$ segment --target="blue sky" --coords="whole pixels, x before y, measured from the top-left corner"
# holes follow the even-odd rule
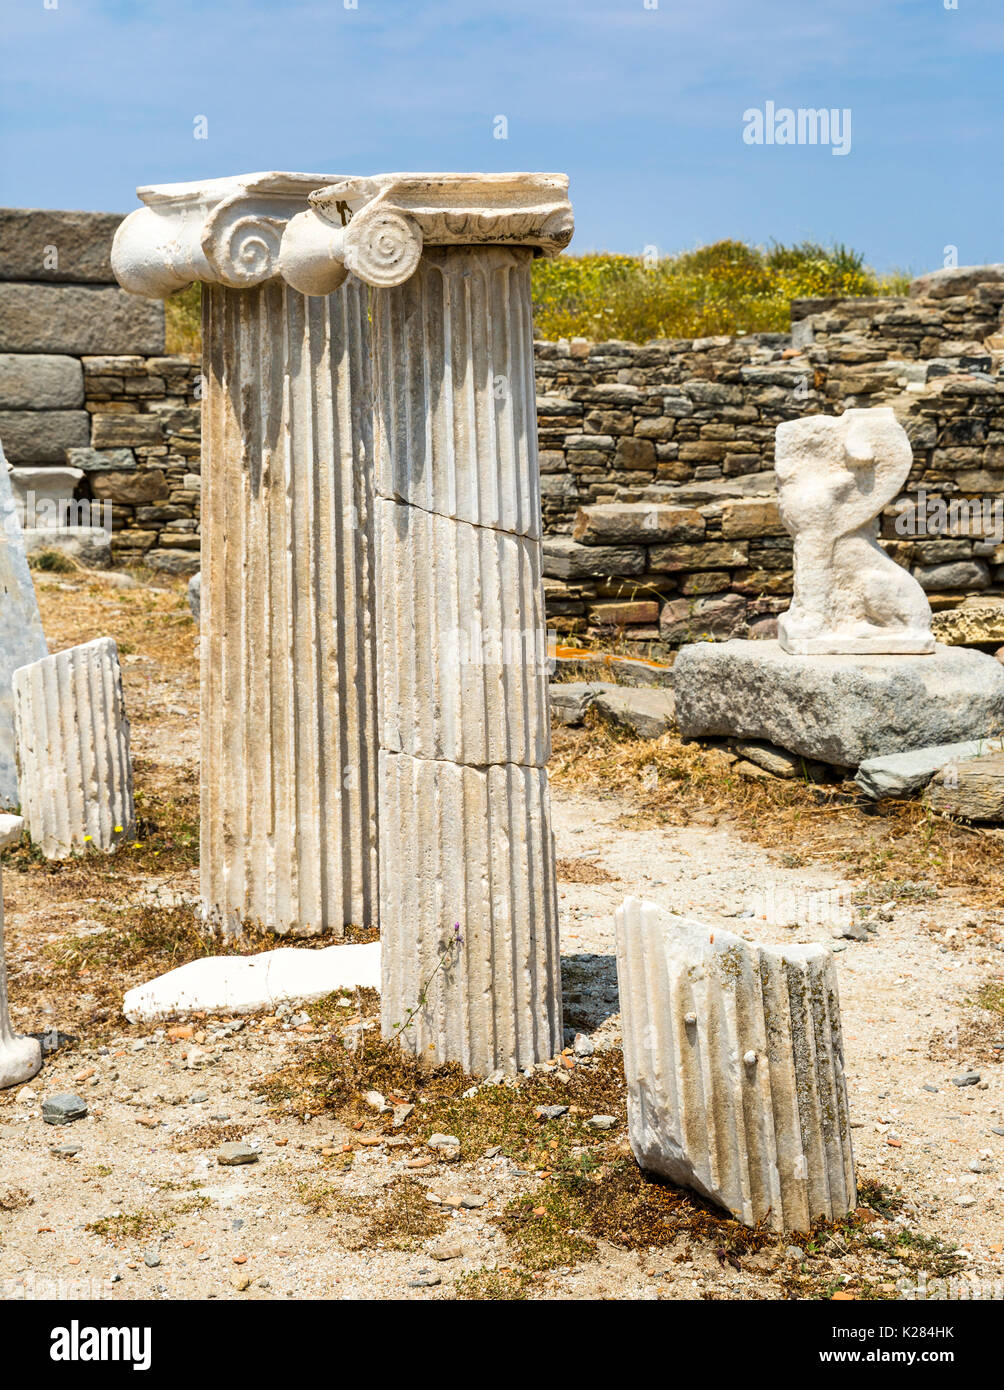
[[[571,250],[674,251],[722,238],[842,241],[863,251],[875,267],[925,270],[941,265],[945,245],[957,245],[960,264],[1004,260],[1004,186],[1000,157],[1004,110],[1004,2],[997,0],[877,0],[665,0],[620,0],[359,0],[353,9],[342,0],[4,0],[0,13],[0,204],[129,211],[136,185],[276,168],[338,175],[410,169],[567,171],[578,228]],[[851,150],[842,158],[825,146],[745,145],[743,112],[771,101],[777,106],[851,109]],[[493,121],[506,117],[509,138],[493,139]],[[198,115],[208,122],[208,139],[192,136]]]

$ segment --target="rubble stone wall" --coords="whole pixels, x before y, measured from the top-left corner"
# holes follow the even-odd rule
[[[591,635],[649,644],[653,655],[699,635],[769,635],[791,592],[791,543],[778,518],[772,465],[775,428],[783,419],[881,404],[893,406],[911,438],[915,461],[905,494],[882,516],[882,542],[892,556],[915,573],[937,607],[955,606],[964,594],[1004,592],[1004,373],[1004,265],[940,271],[914,282],[909,298],[795,300],[791,332],[649,343],[538,342],[535,346],[549,625],[568,638]],[[108,257],[119,215],[0,210],[0,435],[23,490],[39,470],[71,466],[77,496],[112,501],[112,560],[186,574],[199,565],[200,371],[197,361],[164,354],[164,306],[128,295],[115,286]],[[957,503],[947,531],[924,530],[938,501]]]

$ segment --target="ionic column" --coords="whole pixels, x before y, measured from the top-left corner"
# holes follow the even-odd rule
[[[125,288],[161,296],[196,278],[203,281],[203,320],[201,752],[201,891],[205,913],[231,931],[250,920],[280,933],[341,935],[346,924],[374,924],[377,914],[375,699],[371,577],[372,479],[368,326],[364,287],[352,278],[333,294],[307,299],[278,279],[277,258],[282,230],[324,178],[305,175],[269,175],[141,191],[147,207],[127,218],[116,238],[112,264]]]
[[[313,213],[290,224],[282,260],[295,284],[309,259],[312,218],[333,227],[336,208],[349,215],[335,247],[345,265],[372,285],[376,468],[374,540],[379,714],[379,800],[383,1031],[433,1061],[455,1060],[476,1074],[523,1067],[556,1054],[562,1038],[555,871],[546,768],[549,734],[529,265],[534,250],[554,250],[571,236],[565,180],[543,176],[402,176],[345,183],[312,195]]]

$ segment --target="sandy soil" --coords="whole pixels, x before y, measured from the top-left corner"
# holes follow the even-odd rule
[[[165,871],[152,856],[58,874],[6,852],[4,886],[13,1017],[25,1032],[56,1028],[69,1035],[28,1088],[0,1094],[0,1297],[189,1298],[449,1298],[459,1296],[638,1299],[863,1296],[898,1297],[897,1281],[949,1270],[985,1297],[1004,1283],[1004,1015],[973,1005],[986,983],[1004,980],[1004,913],[974,908],[933,882],[885,900],[870,889],[868,940],[836,941],[856,1161],[866,1190],[900,1194],[890,1207],[876,1197],[852,1230],[733,1246],[734,1222],[699,1229],[685,1221],[657,1246],[599,1233],[583,1258],[529,1260],[513,1234],[513,1209],[543,1213],[555,1184],[544,1163],[516,1163],[501,1144],[464,1145],[459,1160],[428,1149],[419,1111],[398,1134],[372,1118],[299,1111],[260,1089],[267,1078],[296,1067],[345,1024],[369,1020],[373,1002],[351,997],[279,1016],[197,1020],[180,1030],[130,1027],[116,1010],[122,986],[57,967],[60,949],[102,929],[106,907],[194,899],[198,875],[174,841],[164,849]],[[749,914],[768,885],[802,895],[862,886],[759,846],[736,826],[634,827],[627,799],[556,789],[554,794],[567,1029],[591,1034],[600,1051],[564,1078],[572,1100],[619,1040],[612,912],[629,892],[765,941],[831,940],[829,923],[790,928]],[[151,799],[191,796],[197,759],[196,630],[186,615],[181,585],[156,593],[61,577],[39,580],[43,616],[53,649],[109,632],[121,641],[139,789]],[[627,1163],[623,1101],[612,1088],[610,1134],[589,1136],[590,1105],[571,1106],[577,1152],[599,1159],[598,1183]],[[42,1098],[73,1091],[88,1101],[88,1118],[59,1128],[41,1122]],[[248,1140],[258,1160],[238,1167],[217,1163],[221,1142]],[[703,1205],[682,1197],[679,1212],[703,1215]],[[951,1079],[977,1071],[980,1083],[958,1088]],[[373,1213],[391,1209],[385,1230],[375,1231]]]

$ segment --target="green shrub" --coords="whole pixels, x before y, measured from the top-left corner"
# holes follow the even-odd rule
[[[839,244],[828,249],[809,241],[795,246],[773,245],[766,250],[727,240],[646,265],[641,259],[617,255],[596,254],[536,261],[533,270],[535,334],[544,339],[579,336],[594,340],[617,339],[642,342],[657,338],[677,338],[765,331],[787,331],[790,325],[789,304],[794,297],[896,295],[905,293],[910,278],[902,273],[880,279],[865,263],[861,255]]]

